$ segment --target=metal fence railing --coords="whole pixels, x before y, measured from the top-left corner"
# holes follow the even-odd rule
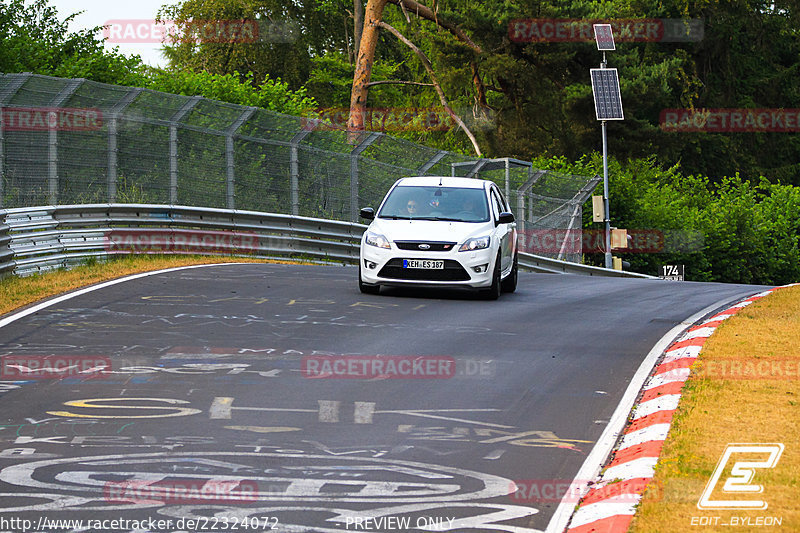
[[[525,236],[536,230],[560,230],[580,228],[582,207],[597,179],[534,170],[529,163],[511,159],[492,160],[477,159],[416,144],[381,132],[363,132],[354,137],[331,125],[315,120],[211,100],[76,79],[63,79],[31,74],[0,74],[0,208],[101,203],[131,203],[192,206],[256,211],[355,222],[360,207],[377,204],[396,178],[412,175],[465,175],[494,180],[505,190]],[[544,254],[577,262],[581,260],[580,249]]]
[[[80,264],[92,258],[103,259],[111,256],[137,254],[153,254],[232,255],[266,258],[288,257],[331,262],[358,263],[360,238],[366,226],[362,224],[281,214],[183,206],[132,204],[82,204],[62,206],[44,206],[0,210],[0,276],[11,274],[22,276]],[[583,265],[520,253],[519,264],[522,270],[602,276],[649,277],[636,274]]]

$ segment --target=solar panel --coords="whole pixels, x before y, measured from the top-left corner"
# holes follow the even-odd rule
[[[597,120],[624,120],[617,69],[614,68],[598,69],[590,69]]]
[[[594,24],[593,27],[598,50],[605,51],[615,50],[615,46],[611,24]]]

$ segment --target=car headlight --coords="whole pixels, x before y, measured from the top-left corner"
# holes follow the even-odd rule
[[[464,244],[458,250],[462,252],[467,251],[474,251],[487,248],[489,247],[491,238],[488,236],[482,236],[484,237],[471,238],[464,242]]]
[[[391,247],[389,241],[382,235],[375,233],[371,232],[367,232],[365,240],[367,244],[381,248],[390,249]]]

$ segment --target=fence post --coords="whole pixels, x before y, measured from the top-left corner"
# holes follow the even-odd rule
[[[198,96],[193,96],[170,118],[169,135],[170,184],[169,182],[170,198],[170,205],[175,205],[178,201],[178,147],[177,130],[178,122],[199,102],[202,97]]]
[[[351,151],[350,158],[351,175],[350,178],[350,221],[355,223],[358,219],[358,200],[359,182],[358,159],[362,152],[379,137],[384,134],[377,132],[372,132],[360,143]]]
[[[507,158],[505,158],[505,198],[510,202],[510,160]]]
[[[117,155],[118,153],[117,143],[118,121],[119,116],[136,98],[143,90],[142,88],[134,88],[124,95],[116,105],[109,111],[108,134],[108,153],[107,190],[108,202],[112,203],[116,202],[117,193],[118,163]]]
[[[519,246],[523,249],[527,251],[528,247],[528,237],[529,221],[531,220],[532,206],[532,201],[529,195],[529,204],[526,210],[525,201],[525,196],[532,187],[547,171],[537,169],[534,173],[533,167],[529,167],[528,172],[529,178],[516,192],[517,197],[518,221],[518,227],[520,227],[519,235],[521,235]]]
[[[299,145],[304,138],[311,133],[316,125],[316,120],[312,123],[311,119],[303,122],[308,126],[303,130],[294,135],[290,142],[290,187],[291,209],[291,214],[295,216],[299,216],[299,158],[298,149]]]
[[[474,178],[482,169],[488,161],[487,159],[481,159],[476,161],[472,168],[468,172],[464,177],[469,178]]]
[[[424,175],[445,156],[449,152],[441,150],[436,154],[424,164],[418,168],[417,173],[419,175]]]
[[[0,93],[0,208],[4,207],[4,191],[5,169],[5,136],[4,138],[5,125],[3,113],[3,107],[19,90],[31,76],[30,72],[25,74],[5,74],[3,77],[13,76],[13,80]]]
[[[4,138],[5,122],[2,104],[0,102],[0,209],[2,209],[4,204],[4,182],[5,178],[4,165]]]
[[[48,203],[55,206],[58,202],[59,177],[58,179],[58,142],[57,127],[50,127],[48,133]],[[59,92],[51,103],[52,107],[56,108],[60,106],[73,95],[86,79],[77,79],[69,80],[64,88]]]
[[[226,205],[228,209],[235,209],[235,176],[234,143],[234,136],[238,130],[256,111],[256,107],[250,107],[245,109],[231,126],[226,130]]]

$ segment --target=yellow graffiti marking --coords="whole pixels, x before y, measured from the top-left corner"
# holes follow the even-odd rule
[[[178,407],[167,407],[147,405],[120,405],[96,403],[94,402],[118,402],[133,401],[156,402],[171,404],[187,404],[189,401],[167,398],[101,398],[97,399],[74,400],[63,403],[67,406],[72,407],[95,409],[113,409],[118,410],[125,409],[171,411],[171,413],[150,415],[106,415],[75,413],[67,411],[47,411],[49,415],[73,418],[135,419],[174,417],[194,415],[203,412],[198,409]]]
[[[225,426],[226,429],[238,430],[243,431],[249,431],[259,433],[273,433],[282,432],[301,431],[301,428],[293,427],[273,427],[251,426]]]

